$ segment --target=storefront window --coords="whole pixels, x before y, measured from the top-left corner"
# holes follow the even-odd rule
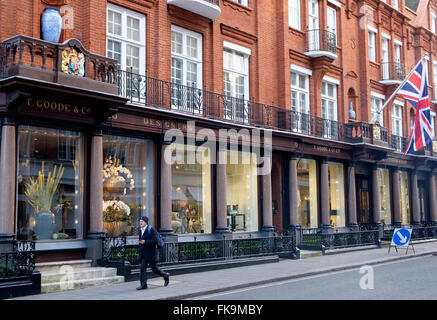
[[[226,168],[227,182],[227,224],[230,231],[235,232],[249,232],[258,231],[258,181],[256,161],[256,154],[247,152],[239,152],[232,150],[228,151]]]
[[[401,221],[403,225],[409,225],[410,223],[410,214],[409,193],[409,183],[408,172],[406,171],[400,171],[399,173],[400,185],[400,190],[401,212]]]
[[[344,189],[344,173],[343,164],[339,163],[332,162],[328,162],[329,181],[330,203],[330,222],[331,226],[336,227],[345,227],[345,212]]]
[[[317,201],[317,188],[316,165],[316,161],[308,159],[298,159],[297,166],[298,190],[298,213],[301,226],[305,228],[317,228],[318,224]]]
[[[103,138],[103,158],[104,162],[103,175],[103,193],[104,227],[109,236],[118,236],[126,232],[128,236],[130,235],[134,236],[138,235],[138,222],[141,216],[148,216],[150,225],[155,226],[154,197],[154,181],[153,176],[155,171],[154,166],[154,141],[126,137],[105,135]]]
[[[49,240],[78,239],[83,237],[82,229],[83,213],[83,138],[81,133],[63,130],[26,126],[18,126],[18,159],[17,238],[22,239]]]
[[[173,160],[172,169],[172,231],[178,234],[196,233],[211,233],[212,226],[211,211],[211,169],[210,152],[208,148],[201,147],[185,146],[184,157],[179,156],[180,151],[174,150],[172,156]]]
[[[390,225],[392,222],[391,215],[390,192],[389,169],[378,168],[378,183],[380,190],[380,202],[381,218],[384,222],[384,224]]]

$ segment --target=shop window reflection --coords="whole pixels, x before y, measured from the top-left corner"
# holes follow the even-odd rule
[[[409,192],[409,181],[408,172],[406,171],[400,171],[399,174],[400,185],[401,215],[401,221],[403,225],[409,225],[410,223],[410,213]]]
[[[344,190],[344,171],[342,163],[328,162],[329,185],[330,199],[330,225],[333,227],[345,227],[346,222],[345,219],[345,213]]]
[[[103,191],[104,197],[103,201],[104,227],[109,236],[119,236],[125,232],[130,236],[136,236],[138,233],[138,221],[141,216],[148,216],[150,225],[154,225],[154,186],[153,182],[154,166],[154,146],[153,141],[126,137],[105,135],[103,138],[103,157],[104,161],[103,176]]]
[[[227,225],[229,230],[233,232],[253,232],[258,231],[258,208],[257,204],[258,198],[258,180],[256,162],[256,154],[247,152],[242,152],[231,150],[227,153],[226,177],[227,189],[226,200],[227,198],[227,213],[228,221]]]
[[[318,228],[317,205],[317,187],[316,164],[316,160],[306,159],[298,159],[297,165],[298,187],[298,213],[301,226],[305,228]]]
[[[391,215],[390,192],[389,169],[378,168],[378,183],[380,190],[380,201],[381,219],[383,220],[384,224],[391,225],[392,222]]]
[[[18,126],[18,176],[17,219],[17,238],[22,239],[49,240],[77,239],[82,238],[83,204],[83,137],[79,132],[28,126]]]
[[[172,219],[171,224],[173,231],[178,234],[186,234],[211,233],[212,224],[211,213],[211,172],[210,153],[209,148],[189,146],[181,147],[180,144],[172,154]],[[180,153],[181,149],[185,153],[182,157]]]

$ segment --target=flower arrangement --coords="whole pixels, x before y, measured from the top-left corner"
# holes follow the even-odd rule
[[[44,162],[43,160],[41,169],[38,173],[38,177],[36,178],[30,177],[29,182],[25,181],[24,183],[25,189],[25,195],[29,204],[34,208],[35,212],[46,211],[50,211],[51,209],[54,196],[64,172],[64,168],[60,165],[59,170],[55,164],[53,171],[48,173],[47,179],[45,178],[44,171]]]
[[[106,200],[108,201],[103,201],[104,222],[105,222],[128,221],[130,214],[130,209],[128,205],[122,201],[116,200]]]
[[[135,181],[132,174],[129,169],[120,164],[120,159],[115,158],[117,157],[112,158],[112,156],[108,156],[105,162],[103,169],[103,182],[109,186],[114,187],[129,188],[129,190],[133,190],[135,187]]]

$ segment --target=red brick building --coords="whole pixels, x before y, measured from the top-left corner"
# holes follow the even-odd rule
[[[28,0],[0,2],[2,53],[2,79],[0,83],[0,115],[2,122],[0,173],[0,232],[38,241],[42,259],[50,260],[59,249],[71,257],[85,257],[89,244],[84,240],[104,231],[114,234],[124,231],[135,237],[139,216],[149,215],[153,224],[169,237],[180,241],[227,236],[247,237],[286,231],[289,227],[316,228],[327,232],[355,230],[372,226],[421,225],[437,222],[437,205],[435,198],[436,144],[412,156],[403,156],[414,116],[414,108],[399,96],[391,100],[379,116],[378,111],[417,62],[427,54],[433,127],[437,110],[437,5],[435,1],[355,0],[86,0]],[[206,132],[219,136],[219,129],[249,131],[253,140],[254,129],[267,129],[272,133],[272,156],[267,158],[273,169],[266,175],[257,175],[254,149],[247,151],[238,139],[239,152],[219,149],[219,140],[207,146]],[[172,164],[166,163],[163,155],[175,146],[164,139],[168,129],[180,129],[188,143],[191,137],[187,121],[195,121],[197,143],[185,148],[184,159],[173,149]],[[43,41],[42,17],[47,7],[60,9],[63,26],[58,43]],[[42,196],[32,189],[32,178],[47,179],[49,173],[60,178],[46,207],[31,201]],[[237,164],[186,163],[194,155],[210,160],[221,157],[239,159]],[[48,223],[38,216],[39,211],[47,211]],[[268,135],[262,130],[261,145],[266,146]]]

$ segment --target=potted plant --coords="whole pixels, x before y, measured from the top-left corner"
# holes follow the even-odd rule
[[[117,159],[117,157],[108,156],[105,161],[103,169],[103,179],[104,187],[108,193],[114,193],[119,194],[121,193],[126,194],[126,189],[133,190],[135,187],[135,181],[132,174],[129,169],[124,166],[120,164],[120,159]]]
[[[122,201],[118,200],[107,200],[103,201],[104,223],[104,228],[106,231],[108,236],[112,237],[116,237],[122,234],[127,230],[129,222],[130,214],[130,208],[127,204]]]
[[[36,178],[30,177],[29,182],[25,181],[24,183],[25,189],[25,195],[29,204],[33,207],[35,214],[35,225],[34,230],[40,240],[43,239],[50,239],[54,231],[55,223],[55,214],[51,211],[53,199],[63,175],[64,169],[61,164],[59,168],[55,165],[52,172],[48,172],[47,180],[44,173],[44,162],[42,162],[42,166]]]

